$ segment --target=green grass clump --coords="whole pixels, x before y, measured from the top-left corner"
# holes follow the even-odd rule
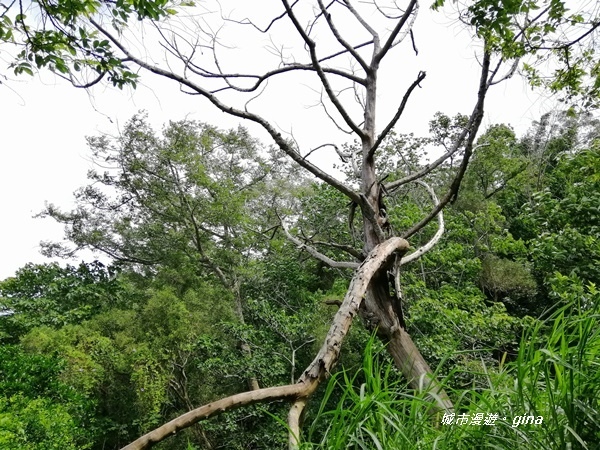
[[[522,337],[515,360],[494,368],[484,368],[485,386],[477,385],[465,390],[452,389],[448,382],[452,375],[442,381],[455,404],[454,424],[442,424],[442,413],[432,415],[432,400],[426,393],[415,394],[400,381],[394,368],[374,347],[373,339],[367,347],[362,367],[352,375],[342,370],[329,381],[321,406],[309,429],[303,449],[382,449],[508,449],[513,450],[600,449],[600,294],[592,284],[584,288],[561,291],[562,306],[545,319],[536,322]],[[455,424],[459,418],[468,420],[462,425]],[[331,410],[332,401],[338,406]]]

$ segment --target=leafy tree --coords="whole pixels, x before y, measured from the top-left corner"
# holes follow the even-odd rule
[[[107,169],[101,173],[90,171],[91,184],[76,192],[77,209],[71,212],[63,212],[51,204],[42,215],[52,217],[67,226],[67,242],[75,244],[75,248],[69,248],[67,244],[45,243],[45,254],[68,256],[83,248],[101,251],[121,263],[142,271],[158,266],[181,269],[181,273],[203,274],[212,273],[227,287],[235,283],[233,272],[226,269],[240,266],[254,246],[253,234],[245,230],[252,227],[251,218],[244,206],[255,198],[257,190],[271,170],[258,152],[258,143],[243,129],[223,132],[207,125],[186,121],[171,123],[160,138],[147,124],[145,115],[137,115],[128,122],[119,138],[93,137],[88,140],[94,159]]]
[[[515,164],[526,163],[526,168],[494,196],[506,219],[505,226],[514,239],[514,243],[499,246],[497,256],[502,259],[489,259],[485,268],[487,273],[486,278],[506,291],[511,281],[525,280],[523,270],[518,269],[515,263],[521,264],[534,276],[537,286],[535,295],[519,296],[516,291],[512,294],[513,300],[508,302],[517,314],[539,315],[543,310],[553,306],[554,299],[549,293],[549,281],[557,271],[563,274],[578,274],[589,282],[598,278],[594,268],[597,264],[596,243],[594,195],[598,188],[595,183],[597,144],[597,122],[590,116],[561,111],[544,115],[520,142],[513,144],[517,150]],[[525,293],[526,284],[522,284],[521,291]]]
[[[147,288],[134,307],[106,309],[84,322],[53,329],[46,327],[36,327],[21,339],[22,347],[32,358],[55,353],[64,363],[55,377],[73,393],[90,399],[93,404],[89,412],[90,422],[85,425],[94,429],[93,448],[119,448],[139,434],[192,408],[195,401],[209,401],[217,396],[226,395],[245,387],[246,378],[236,370],[244,365],[245,358],[237,350],[236,337],[230,335],[224,325],[227,321],[235,323],[231,302],[224,301],[230,294],[219,285],[199,284],[180,297],[170,288]],[[224,439],[222,430],[200,433],[203,429],[197,428],[193,438],[205,442]],[[242,426],[237,426],[242,441],[244,435]]]
[[[178,284],[183,293],[199,277],[213,276],[234,295],[236,313],[240,322],[244,322],[243,302],[240,296],[241,269],[255,251],[259,251],[262,222],[254,220],[260,216],[260,206],[251,213],[248,205],[256,206],[257,193],[270,177],[273,169],[259,153],[259,144],[243,128],[224,132],[207,125],[188,121],[172,123],[164,130],[162,138],[155,135],[142,114],[131,119],[118,139],[112,140],[105,136],[88,139],[95,159],[111,166],[104,173],[90,172],[92,183],[76,193],[78,208],[66,214],[51,204],[44,213],[66,225],[68,240],[77,246],[73,250],[61,244],[45,243],[45,253],[55,255],[69,255],[84,247],[105,253],[121,264],[151,273],[161,268],[165,278],[171,278],[170,286]],[[251,376],[250,383],[254,389],[259,388],[255,378]],[[247,345],[243,344],[244,352],[249,353]]]
[[[575,274],[588,283],[599,279],[598,264],[600,260],[599,246],[600,236],[598,227],[600,192],[600,154],[597,141],[592,148],[561,158],[552,174],[553,186],[560,186],[558,192],[554,193],[550,187],[536,193],[520,218],[537,236],[530,241],[530,250],[536,271],[542,279],[549,277],[555,270],[565,275]]]
[[[0,448],[21,449],[35,448],[46,449],[60,448],[69,449],[79,449],[90,448],[95,436],[92,416],[93,406],[92,400],[74,391],[60,377],[66,362],[55,356],[39,355],[26,352],[18,346],[4,345],[0,347]]]
[[[507,188],[509,184],[513,186],[518,183],[528,166],[528,161],[524,154],[522,146],[518,142],[513,130],[505,125],[498,125],[488,129],[478,140],[478,148],[469,167],[464,184],[473,191],[478,192],[484,199],[488,199]]]
[[[68,265],[62,269],[57,263],[39,265],[29,264],[16,272],[15,276],[0,282],[0,309],[6,313],[0,317],[0,340],[16,343],[20,337],[33,328],[40,326],[61,327],[67,324],[78,323],[89,318],[103,310],[121,305],[132,300],[125,295],[125,286],[115,278],[114,270],[97,261],[89,264],[82,263],[77,267]]]

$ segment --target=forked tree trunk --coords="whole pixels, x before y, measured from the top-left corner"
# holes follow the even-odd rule
[[[384,341],[396,365],[408,381],[411,387],[419,391],[424,390],[430,392],[435,399],[439,410],[449,410],[453,408],[452,403],[409,335],[403,327],[403,320],[398,298],[390,293],[391,284],[385,271],[379,271],[372,280],[360,313],[371,326],[376,328],[378,336]],[[376,173],[374,148],[375,142],[375,134],[376,89],[378,64],[374,61],[371,65],[371,72],[367,77],[366,95],[362,144],[361,190],[364,239],[364,250],[367,254],[388,237],[389,226],[383,204],[383,191]]]
[[[432,371],[400,321],[398,303],[398,299],[389,292],[390,286],[386,274],[380,272],[373,279],[364,302],[363,318],[365,315],[371,324],[376,327],[378,336],[381,340],[387,344],[387,348],[396,365],[401,371],[411,387],[416,390],[429,392],[436,401],[438,410],[450,410],[454,408],[448,396],[437,381]]]
[[[389,293],[390,285],[384,270],[373,278],[369,288],[361,311],[363,318],[366,318],[370,325],[376,327],[378,337],[387,344],[387,349],[393,359],[395,364],[407,380],[410,386],[415,390],[428,392],[435,401],[438,410],[453,410],[453,405],[447,394],[435,377],[431,369],[416,346],[408,333],[403,327],[400,321],[398,303],[398,299]]]

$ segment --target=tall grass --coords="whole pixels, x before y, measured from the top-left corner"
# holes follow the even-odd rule
[[[362,367],[352,375],[342,371],[333,376],[328,385],[321,406],[308,431],[304,449],[506,449],[532,450],[547,449],[600,449],[600,296],[594,285],[589,285],[582,296],[577,296],[544,320],[537,321],[522,337],[516,359],[499,367],[484,369],[485,384],[465,390],[454,390],[443,380],[455,402],[454,424],[442,424],[442,415],[431,416],[432,404],[425,394],[415,394],[398,380],[391,365],[375,351],[373,341],[367,346]],[[468,419],[462,426],[456,423],[457,418]],[[327,408],[338,395],[335,409]]]

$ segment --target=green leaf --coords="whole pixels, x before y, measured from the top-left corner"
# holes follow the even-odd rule
[[[430,8],[437,11],[438,10],[445,4],[445,0],[435,0],[433,4],[432,4]]]

